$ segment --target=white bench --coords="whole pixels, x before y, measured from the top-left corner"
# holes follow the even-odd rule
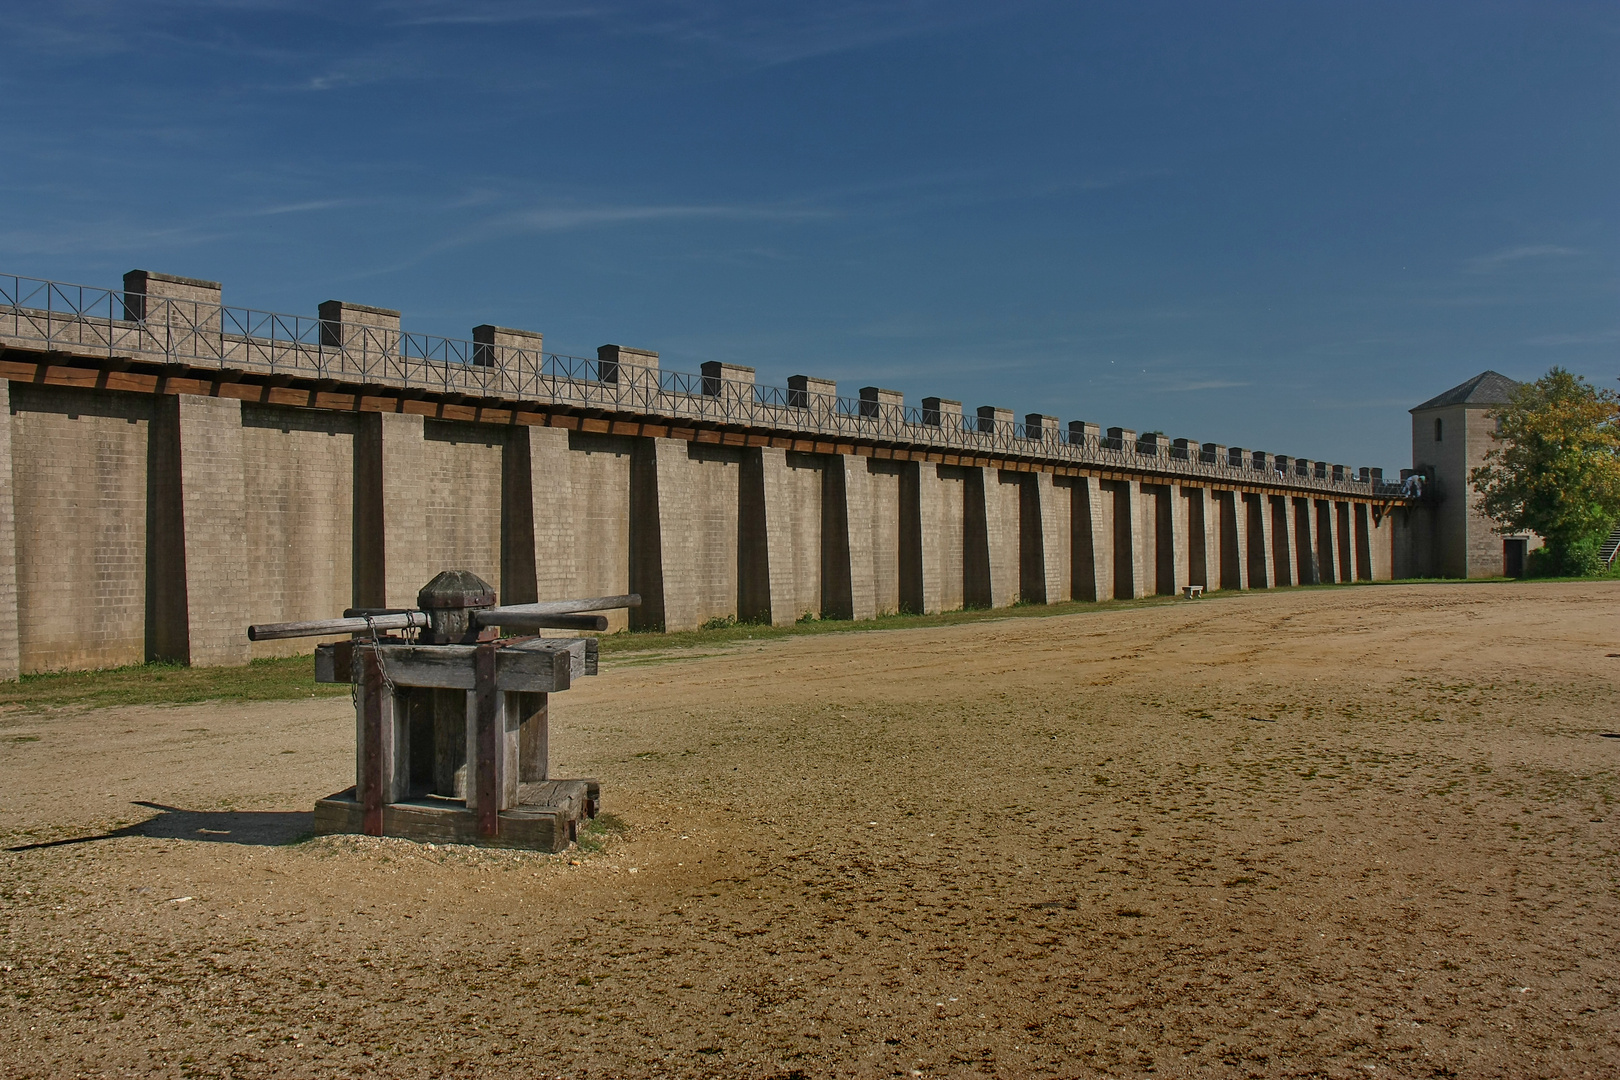
[[[1198,598],[1202,596],[1205,587],[1203,585],[1189,584],[1184,587],[1184,596],[1189,599]]]

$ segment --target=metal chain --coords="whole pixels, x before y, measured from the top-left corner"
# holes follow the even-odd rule
[[[383,682],[390,696],[395,695],[396,689],[386,669],[380,641],[371,615],[364,616],[376,652],[379,672]]]
[[[396,693],[396,687],[388,674],[381,649],[381,642],[371,615],[361,616],[365,620],[373,645],[377,650],[378,667],[385,687],[391,697]],[[358,713],[361,708],[361,693],[363,680],[354,678],[351,673],[350,683],[351,687],[351,702]]]

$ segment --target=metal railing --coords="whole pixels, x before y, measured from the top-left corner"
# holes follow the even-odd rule
[[[1196,443],[1178,447],[1155,435],[1123,440],[1098,433],[908,406],[884,398],[839,396],[805,388],[767,386],[713,372],[698,375],[638,366],[629,357],[616,362],[563,355],[492,341],[472,341],[403,332],[393,326],[323,319],[0,274],[0,343],[86,357],[145,358],[192,367],[494,399],[509,403],[586,408],[674,420],[744,426],[825,439],[901,444],[953,452],[1014,457],[1347,495],[1400,497],[1400,484],[1366,474],[1358,476],[1288,457],[1283,472],[1271,454],[1232,452],[1225,461]]]

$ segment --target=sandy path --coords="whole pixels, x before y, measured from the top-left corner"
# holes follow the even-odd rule
[[[624,658],[554,704],[554,772],[600,777],[606,806],[634,827],[602,855],[552,857],[338,838],[277,847],[306,828],[312,799],[351,782],[352,716],[344,700],[0,717],[1,837],[8,846],[122,831],[111,838],[1,854],[0,1075],[751,1076],[1608,1076],[1620,1073],[1616,799],[1616,678],[1620,671],[1620,588],[1604,585],[1386,587],[1247,594],[1152,608],[922,630],[786,639],[695,658]]]

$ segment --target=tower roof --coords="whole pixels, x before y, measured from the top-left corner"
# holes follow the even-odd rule
[[[1508,402],[1520,383],[1492,370],[1488,370],[1421,404],[1408,411],[1415,412],[1459,405],[1489,406]]]

